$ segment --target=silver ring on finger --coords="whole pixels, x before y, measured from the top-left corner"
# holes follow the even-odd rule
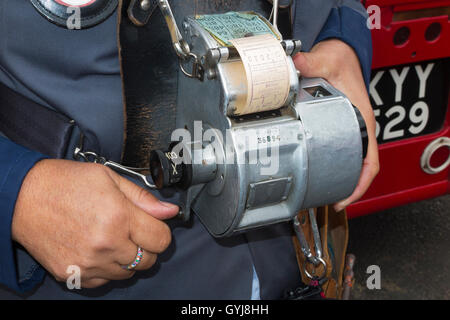
[[[138,264],[142,261],[143,255],[143,250],[142,248],[138,246],[137,251],[137,253],[135,258],[133,262],[127,265],[121,267],[127,270],[131,270],[135,269]]]

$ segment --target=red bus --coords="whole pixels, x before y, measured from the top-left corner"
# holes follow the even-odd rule
[[[373,59],[370,98],[377,121],[377,136],[380,154],[380,171],[370,188],[361,200],[349,206],[347,210],[349,219],[397,206],[443,195],[450,193],[450,20],[450,0],[362,0],[370,16],[369,23],[372,29],[373,47]]]

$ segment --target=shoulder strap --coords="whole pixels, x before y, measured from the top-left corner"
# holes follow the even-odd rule
[[[67,117],[44,106],[40,105],[25,97],[17,93],[8,87],[0,83],[0,131],[14,142],[32,150],[36,151],[54,158],[65,158],[66,152],[75,122]]]

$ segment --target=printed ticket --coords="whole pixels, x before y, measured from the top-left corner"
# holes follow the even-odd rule
[[[247,114],[278,109],[284,104],[288,96],[290,87],[288,61],[285,52],[280,43],[275,37],[269,34],[254,36],[230,40],[239,53],[244,67],[247,80],[247,97],[244,105],[237,105],[234,114],[239,115]]]

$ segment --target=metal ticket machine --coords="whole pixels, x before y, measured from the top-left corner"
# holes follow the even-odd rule
[[[291,58],[302,48],[299,40],[283,40],[275,25],[255,12],[237,12],[186,17],[179,30],[167,1],[158,1],[170,30],[174,49],[180,59],[180,66],[176,121],[178,129],[172,133],[172,144],[164,150],[151,151],[150,169],[156,188],[175,187],[182,193],[181,213],[184,219],[188,219],[192,209],[213,236],[222,237],[250,229],[293,219],[299,210],[333,203],[350,195],[356,186],[360,173],[367,143],[364,121],[358,111],[345,96],[322,79],[308,79],[300,77]]]

